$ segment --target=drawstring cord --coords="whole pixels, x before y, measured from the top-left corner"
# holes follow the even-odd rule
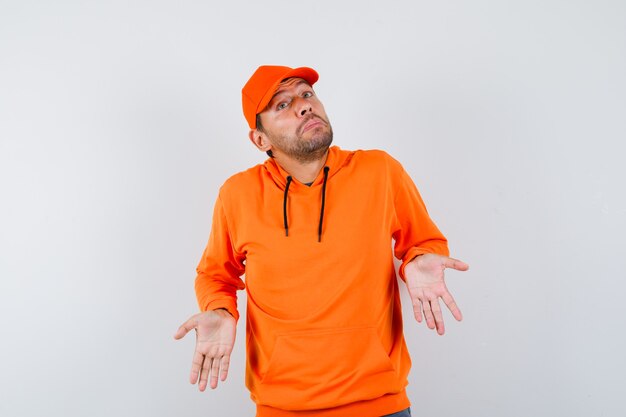
[[[287,207],[287,200],[288,190],[290,185],[292,181],[292,177],[288,175],[287,180],[287,182],[284,193],[283,209],[285,233],[287,237],[288,235],[288,228]]]
[[[320,215],[319,223],[318,228],[318,242],[321,242],[322,231],[323,225],[323,220],[325,205],[325,196],[329,170],[329,166],[325,166],[323,170],[324,174],[324,178],[322,190],[322,199]],[[285,236],[288,237],[288,221],[287,210],[288,192],[292,179],[291,175],[286,177],[287,181],[284,193],[283,208],[283,216],[284,222]]]
[[[323,223],[323,219],[325,204],[325,197],[327,181],[328,177],[329,167],[325,165],[324,170],[324,179],[322,191],[322,202],[321,207],[319,224],[318,231],[318,242],[321,242],[322,229]]]

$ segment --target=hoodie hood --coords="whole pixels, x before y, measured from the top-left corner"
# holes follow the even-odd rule
[[[349,163],[355,151],[346,151],[341,149],[337,146],[330,146],[324,166],[329,168],[328,173],[328,181],[345,166]],[[286,189],[287,179],[291,175],[279,165],[274,158],[268,158],[263,165],[264,169],[272,178],[278,187],[282,190]],[[324,169],[322,168],[311,185],[312,188],[323,184],[324,180]],[[290,185],[290,189],[294,190],[298,187],[305,187],[309,188],[309,186],[294,180]]]

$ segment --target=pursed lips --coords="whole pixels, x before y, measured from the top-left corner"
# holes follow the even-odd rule
[[[323,125],[324,123],[321,118],[320,118],[316,116],[312,116],[310,119],[304,122],[300,130],[303,133],[309,130],[318,126],[319,125]]]

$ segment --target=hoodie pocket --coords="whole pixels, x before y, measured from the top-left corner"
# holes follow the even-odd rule
[[[405,382],[400,379],[388,355],[378,337],[375,327],[348,328],[291,333],[278,336],[267,370],[257,388],[256,398],[258,403],[289,410],[303,410],[333,407],[356,401],[376,398],[388,393],[396,393],[404,388]]]

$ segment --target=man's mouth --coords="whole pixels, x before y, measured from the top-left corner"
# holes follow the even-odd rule
[[[301,132],[303,133],[307,131],[315,128],[324,124],[322,120],[321,119],[317,117],[313,117],[302,125]]]

